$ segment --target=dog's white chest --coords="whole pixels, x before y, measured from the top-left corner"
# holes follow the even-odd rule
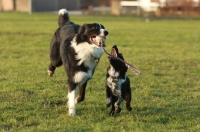
[[[119,74],[119,73],[115,71],[113,67],[111,66],[110,70],[108,71],[109,77],[107,79],[107,84],[110,88],[113,94],[113,95],[117,96],[121,95],[121,91],[122,85],[126,80],[126,76],[125,75],[125,79],[118,78]]]
[[[110,68],[108,72],[109,75],[114,77],[118,77],[119,76],[119,72],[115,71],[115,70],[111,64],[110,67]]]
[[[92,44],[88,44],[87,42],[83,42],[83,43],[77,45],[77,43],[76,42],[72,42],[72,45],[71,45],[74,49],[77,55],[76,54],[76,59],[79,60],[78,64],[76,65],[81,65],[83,63],[85,66],[91,68],[89,69],[93,69],[95,68],[97,64],[96,60],[98,60],[101,56],[103,53],[104,52],[102,48]],[[73,41],[75,41],[74,39]]]
[[[74,77],[74,81],[77,83],[83,83],[92,77],[93,73],[94,70],[97,64],[97,60],[100,58],[104,51],[103,50],[101,47],[98,47],[94,45],[89,44],[86,42],[76,45],[78,44],[76,42],[72,42],[71,48],[72,47],[73,47],[77,55],[76,54],[76,59],[80,61],[77,64],[78,66],[82,64],[84,64],[84,66],[88,68],[87,72],[85,72],[81,71],[76,73]]]

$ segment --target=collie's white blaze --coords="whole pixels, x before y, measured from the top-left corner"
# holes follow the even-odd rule
[[[58,15],[61,15],[68,14],[68,11],[65,9],[60,9],[58,13]]]
[[[75,99],[76,93],[76,89],[68,93],[68,99],[69,97],[68,104],[68,108],[69,116],[75,116],[76,114],[76,110]]]

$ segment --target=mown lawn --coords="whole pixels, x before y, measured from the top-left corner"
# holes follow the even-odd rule
[[[66,76],[63,67],[57,69],[55,74],[51,79],[47,74],[47,70],[49,63],[49,43],[54,32],[57,27],[57,14],[34,14],[30,15],[23,13],[0,13],[0,114],[0,131],[57,131],[86,132],[90,131],[101,132],[125,132],[142,131],[147,132],[151,131],[155,132],[160,131],[200,131],[200,25],[198,20],[151,20],[146,24],[143,18],[100,16],[71,16],[71,20],[79,24],[98,22],[103,24],[109,32],[106,49],[110,52],[111,47],[115,44],[119,46],[119,50],[124,56],[125,60],[139,68],[143,74],[138,77],[128,70],[127,74],[130,78],[131,82],[132,96],[132,111],[128,112],[125,107],[125,102],[122,106],[122,112],[112,117],[107,116],[111,108],[105,108],[105,76],[108,63],[106,54],[103,55],[93,77],[89,82],[87,88],[85,101],[77,105],[77,116],[71,118],[67,114],[67,93]]]

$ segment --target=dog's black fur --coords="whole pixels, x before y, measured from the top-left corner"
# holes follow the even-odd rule
[[[77,34],[80,27],[79,25],[72,22],[70,22],[68,13],[67,12],[67,11],[62,13],[60,9],[58,16],[59,15],[58,19],[58,23],[59,27],[55,32],[52,39],[50,43],[50,62],[51,60],[49,67],[48,74],[51,76],[53,76],[55,69],[63,64],[60,53],[60,47],[61,43],[62,43],[67,39],[71,37],[74,37],[76,33]],[[64,9],[63,11],[65,11]]]
[[[105,29],[103,25],[95,23],[91,24],[85,24],[81,27],[73,22],[70,22],[67,10],[63,9],[59,11],[59,17],[58,21],[59,27],[56,31],[51,42],[50,49],[50,60],[51,60],[48,71],[48,75],[52,76],[56,68],[57,67],[63,64],[68,78],[67,83],[68,81],[69,91],[68,95],[69,101],[68,100],[69,110],[69,115],[74,116],[76,113],[75,103],[78,103],[84,100],[87,82],[92,76],[94,72],[96,65],[100,58],[102,53],[104,52],[101,46],[104,45],[104,42],[108,33]],[[75,100],[76,91],[79,87],[79,94]]]
[[[131,111],[132,109],[130,105],[131,99],[131,94],[130,81],[128,77],[127,75],[126,77],[127,67],[123,62],[122,62],[109,56],[108,55],[108,59],[110,63],[109,67],[107,68],[106,83],[106,95],[107,99],[106,106],[109,107],[112,105],[112,106],[110,113],[108,114],[112,116],[115,113],[119,113],[121,110],[120,105],[125,98],[126,102],[126,106],[128,111]],[[115,44],[112,48],[111,54],[124,60],[123,56],[121,53],[120,54],[116,45]]]

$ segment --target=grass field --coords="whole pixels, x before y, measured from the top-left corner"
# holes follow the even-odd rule
[[[110,32],[107,42],[107,49],[109,52],[114,44],[118,45],[120,52],[123,53],[125,60],[139,68],[143,74],[138,77],[128,70],[127,74],[130,78],[131,82],[132,96],[132,111],[128,112],[125,107],[125,103],[122,104],[122,112],[112,117],[107,116],[111,108],[105,108],[105,76],[108,63],[106,54],[103,55],[98,65],[93,78],[89,81],[86,92],[86,97],[85,101],[77,105],[77,116],[71,118],[67,114],[66,99],[67,93],[66,77],[63,66],[57,69],[55,74],[51,79],[47,74],[47,70],[49,63],[49,43],[54,32],[57,27],[57,14],[34,14],[30,15],[22,13],[0,13],[0,112],[0,131],[44,131],[97,132],[135,132],[190,131],[200,131],[200,25],[198,20],[151,20],[146,24],[143,18],[100,16],[71,16],[71,20],[79,24],[98,22],[103,24]]]

